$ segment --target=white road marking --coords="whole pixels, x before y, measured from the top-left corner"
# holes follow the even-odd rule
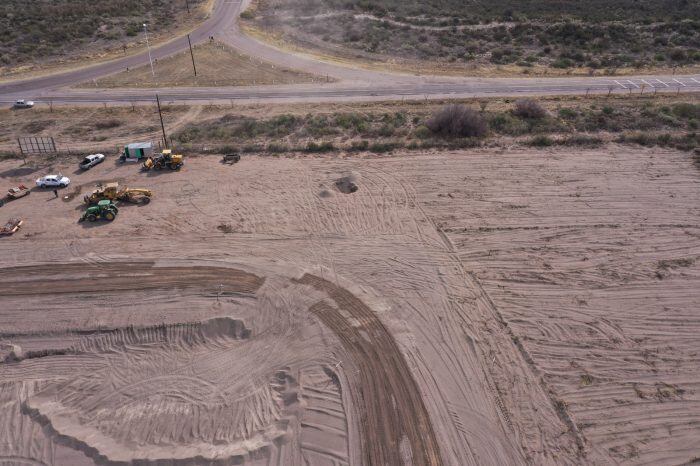
[[[638,89],[640,86],[632,81],[631,80],[627,80],[628,83],[634,86]]]
[[[667,87],[671,87],[668,84],[658,79],[654,79],[657,81]]]
[[[655,89],[656,87],[652,84],[643,79],[641,81],[646,85],[651,87],[651,88]]]
[[[620,86],[624,89],[627,89],[627,87],[623,85],[623,84],[616,80],[614,82]]]
[[[694,78],[690,78],[691,80],[698,84],[700,84],[700,80],[699,82],[698,80]]]
[[[672,80],[679,84],[683,86],[684,87],[686,87],[686,84],[682,82],[677,79],[673,78],[675,79]]]

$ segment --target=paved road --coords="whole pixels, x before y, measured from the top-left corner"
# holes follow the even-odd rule
[[[403,100],[461,98],[499,96],[601,94],[700,92],[700,75],[693,77],[646,77],[625,79],[599,78],[515,79],[474,79],[466,82],[446,83],[433,83],[429,82],[409,84],[334,83],[330,84],[243,87],[181,88],[157,89],[162,102],[206,103],[253,102],[287,103],[300,102]],[[112,90],[67,89],[47,92],[37,102],[92,104],[105,102],[129,104],[155,101],[155,90]]]
[[[0,83],[0,97],[7,95],[26,95],[28,99],[44,91],[69,86],[126,70],[127,67],[132,68],[144,65],[149,63],[147,50],[142,53],[67,72],[54,74],[42,77],[4,83]],[[212,35],[217,35],[221,32],[232,28],[238,17],[241,3],[236,3],[229,0],[217,0],[208,19],[190,33],[191,39],[194,43],[205,41]],[[161,59],[187,49],[188,45],[186,35],[151,49],[153,59]]]
[[[583,77],[571,78],[515,78],[511,79],[429,76],[384,73],[326,63],[307,55],[286,52],[260,42],[242,33],[237,22],[240,12],[249,5],[250,0],[217,0],[211,16],[190,35],[195,43],[205,41],[212,35],[247,54],[283,66],[334,77],[341,81],[329,84],[242,87],[188,88],[159,89],[158,93],[167,101],[210,102],[248,101],[289,102],[453,98],[480,96],[540,95],[563,95],[592,93],[689,92],[700,92],[700,75],[684,76],[644,76],[620,78]],[[125,103],[154,101],[155,90],[151,89],[70,89],[69,86],[148,63],[148,54],[144,53],[64,73],[21,81],[0,84],[0,102],[10,102],[18,98],[32,99],[38,102],[71,103],[121,102]],[[159,59],[187,49],[187,38],[179,38],[152,50],[153,57]]]

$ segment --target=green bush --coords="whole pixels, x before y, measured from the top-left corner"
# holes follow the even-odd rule
[[[413,133],[414,136],[420,139],[426,139],[432,136],[432,132],[425,125],[421,125],[417,127],[416,127]]]
[[[369,151],[375,153],[383,153],[390,152],[396,149],[403,147],[402,143],[394,142],[374,142],[369,147]]]
[[[368,150],[369,146],[369,142],[366,140],[363,140],[359,141],[353,141],[349,150],[359,152]]]
[[[549,137],[545,135],[538,135],[528,140],[527,145],[535,147],[548,147],[553,145],[554,141]]]
[[[700,119],[700,104],[684,103],[680,103],[672,106],[672,110],[673,114],[681,118],[686,119]]]
[[[289,147],[283,144],[274,143],[270,143],[267,147],[267,151],[271,153],[281,153],[289,151]]]
[[[323,153],[332,151],[335,149],[332,142],[321,142],[320,144],[312,141],[306,145],[305,151],[311,153]]]

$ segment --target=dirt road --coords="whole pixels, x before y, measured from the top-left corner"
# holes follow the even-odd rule
[[[381,72],[327,62],[316,57],[279,49],[250,37],[239,28],[238,17],[251,1],[236,2],[220,0],[215,5],[211,17],[190,34],[194,43],[202,42],[213,36],[247,55],[276,65],[309,73],[320,77],[328,76],[341,82],[325,85],[264,87],[260,86],[231,88],[204,87],[195,89],[175,88],[158,90],[162,97],[173,101],[224,102],[235,100],[296,101],[301,102],[331,100],[398,100],[408,98],[453,98],[479,96],[544,95],[557,95],[620,92],[700,92],[700,76],[641,76],[620,78],[612,77],[539,78],[515,78],[511,79],[427,76]],[[19,98],[32,99],[38,102],[94,103],[99,102],[153,102],[153,89],[133,89],[129,91],[97,89],[68,90],[67,87],[149,63],[147,52],[142,54],[68,72],[39,78],[0,84],[0,102],[10,103]],[[152,50],[153,59],[160,59],[188,49],[187,38],[182,37]]]

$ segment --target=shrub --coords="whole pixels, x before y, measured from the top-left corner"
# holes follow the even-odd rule
[[[451,137],[482,137],[486,135],[487,131],[487,124],[483,117],[476,111],[463,105],[455,104],[451,104],[445,106],[441,109],[426,123],[426,127],[435,134]]]
[[[305,150],[306,152],[315,153],[319,153],[328,152],[334,150],[334,146],[333,146],[332,142],[325,142],[317,143],[312,141],[307,144]]]
[[[577,117],[577,113],[575,110],[568,108],[560,108],[558,112],[560,118],[564,119],[571,120],[575,119]]]
[[[502,134],[517,135],[523,134],[529,132],[530,129],[527,123],[520,119],[516,118],[510,113],[500,113],[491,117],[489,124],[492,130]]]
[[[680,103],[673,105],[672,112],[677,116],[684,119],[700,119],[700,105],[689,103]]]
[[[544,117],[547,113],[545,109],[537,102],[531,99],[521,99],[516,101],[513,113],[517,116],[521,118],[528,119],[539,119]]]
[[[599,137],[583,135],[574,135],[567,138],[562,143],[567,146],[583,146],[592,147],[599,146],[603,144],[603,140]]]
[[[548,147],[553,145],[554,141],[546,135],[539,135],[534,137],[527,142],[527,145],[535,147]]]
[[[426,139],[430,137],[431,135],[431,131],[425,125],[421,125],[417,127],[416,127],[413,133],[415,137],[419,138],[420,139]]]
[[[366,140],[363,140],[359,141],[354,141],[351,143],[351,147],[348,149],[351,151],[355,151],[359,152],[368,150],[369,146],[369,142]]]
[[[286,152],[290,149],[285,145],[283,144],[271,143],[267,145],[267,151],[271,153],[281,153]]]
[[[110,120],[106,120],[98,121],[94,123],[94,127],[99,130],[106,129],[110,129],[118,127],[122,125],[122,121],[115,119],[108,119]]]
[[[377,142],[369,145],[369,151],[376,153],[383,153],[390,152],[398,148],[402,147],[402,144],[395,142]]]

